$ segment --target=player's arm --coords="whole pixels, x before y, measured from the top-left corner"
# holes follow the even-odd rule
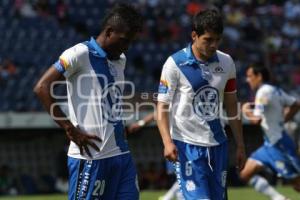
[[[171,161],[177,161],[177,155],[178,157],[177,149],[172,139],[170,134],[169,123],[169,104],[168,104],[164,102],[158,102],[157,107],[157,123],[159,130],[164,146],[164,154],[165,158]]]
[[[157,114],[156,119],[159,130],[164,146],[164,154],[165,158],[171,161],[176,161],[178,156],[177,149],[171,138],[170,132],[169,121],[169,105],[173,100],[174,93],[177,87],[178,73],[175,69],[177,69],[176,65],[171,57],[169,57],[164,65],[162,70],[161,77],[158,94],[157,101],[158,99],[157,108]]]
[[[99,152],[99,149],[95,143],[91,140],[95,140],[101,143],[101,139],[94,135],[87,134],[82,130],[78,127],[76,127],[68,120],[66,116],[61,109],[56,103],[55,99],[51,93],[51,89],[52,85],[58,81],[65,80],[63,75],[65,72],[70,74],[75,71],[75,63],[78,56],[71,50],[66,50],[62,55],[57,63],[49,68],[40,79],[34,88],[34,92],[38,97],[41,102],[47,111],[59,126],[65,130],[68,138],[78,145],[81,155],[83,155],[84,150],[87,155],[91,157],[91,154],[88,146],[90,146]]]
[[[293,118],[297,113],[300,109],[300,101],[296,101],[296,102],[292,104],[293,105],[287,107],[285,110],[284,117],[284,121],[287,122],[293,119]]]
[[[225,93],[224,96],[224,103],[226,110],[226,111],[228,118],[228,122],[233,133],[235,140],[237,148],[236,160],[238,169],[240,170],[244,168],[246,158],[245,155],[245,147],[244,143],[242,125],[240,113],[238,111],[238,103],[237,99],[236,92],[232,93]]]
[[[242,129],[241,114],[239,111],[238,106],[238,102],[236,92],[236,72],[235,65],[232,59],[230,59],[231,62],[231,66],[229,76],[225,86],[224,93],[224,104],[226,111],[228,119],[229,124],[235,139],[237,149],[236,150],[236,165],[239,170],[242,170],[244,167],[246,159],[245,152],[245,148]]]
[[[242,107],[242,111],[246,118],[251,124],[258,125],[261,123],[261,116],[259,115],[255,115],[254,113],[253,106],[256,106],[253,103],[247,102],[245,103],[244,103]],[[256,108],[260,106],[258,105],[257,104],[255,109],[259,109],[260,108]]]
[[[130,125],[129,124],[128,130],[128,134],[134,133],[135,132],[139,130],[150,123],[155,120],[155,113],[154,112],[147,115],[142,119]]]
[[[58,72],[54,66],[51,66],[45,73],[34,87],[34,92],[37,96],[45,108],[46,110],[54,119],[57,124],[64,129],[67,130],[73,127],[73,124],[69,121],[64,113],[57,104],[56,106],[55,104],[55,100],[51,94],[51,85],[55,83],[56,81],[60,81],[65,80],[65,78],[62,74]],[[58,118],[63,119],[65,120],[57,120]]]

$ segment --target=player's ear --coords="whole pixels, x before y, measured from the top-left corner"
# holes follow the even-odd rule
[[[112,27],[108,26],[105,28],[105,36],[107,37],[111,37],[113,31],[114,31]]]
[[[196,32],[197,31],[193,31],[191,32],[191,36],[193,43],[195,41],[197,36],[198,36]]]

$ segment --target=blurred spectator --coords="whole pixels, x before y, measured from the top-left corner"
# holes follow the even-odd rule
[[[3,65],[3,69],[7,72],[9,76],[12,76],[16,74],[17,70],[16,66],[12,60],[8,58],[6,58],[5,60],[4,58]]]
[[[284,14],[286,18],[290,20],[295,19],[300,17],[300,4],[299,0],[288,0],[290,1],[286,1],[284,5]]]
[[[200,3],[200,2],[196,0],[192,0],[188,2],[186,8],[186,12],[191,16],[192,16],[198,12],[203,10],[205,9],[205,5]]]
[[[37,3],[35,4],[38,15],[42,17],[49,17],[50,15],[50,6],[48,0],[37,0]]]
[[[297,66],[297,67],[292,74],[293,84],[298,87],[300,87],[300,66]]]
[[[28,0],[15,0],[14,3],[15,15],[18,17],[26,17],[30,18],[32,17],[36,17],[36,12],[33,7],[32,4],[32,2]]]
[[[64,1],[65,0],[57,0],[56,5],[56,16],[60,24],[63,25],[68,23],[68,7]]]

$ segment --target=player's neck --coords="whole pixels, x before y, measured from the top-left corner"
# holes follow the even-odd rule
[[[102,37],[101,36],[101,35],[97,37],[96,40],[96,41],[101,48],[105,51],[106,47],[105,46],[104,38]]]

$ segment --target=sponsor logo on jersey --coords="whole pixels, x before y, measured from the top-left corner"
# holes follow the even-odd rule
[[[200,88],[196,93],[193,100],[193,107],[195,112],[199,117],[208,121],[209,121],[213,120],[217,118],[219,113],[219,94],[216,88],[214,88],[210,86],[205,86],[201,88]]]

